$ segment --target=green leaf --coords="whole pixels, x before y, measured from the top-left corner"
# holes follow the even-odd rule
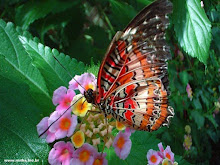
[[[0,106],[1,104],[0,118],[1,122],[0,131],[5,133],[1,135],[0,140],[2,142],[1,147],[5,150],[1,153],[0,160],[7,159],[35,159],[42,163],[47,161],[49,148],[45,141],[38,138],[36,127],[37,123],[54,108],[44,80],[38,69],[31,64],[31,59],[26,52],[18,38],[18,33],[11,22],[6,24],[3,20],[0,20],[0,92]]]
[[[173,3],[174,9],[173,14],[173,18],[174,28],[178,41],[180,45],[184,50],[186,52],[193,57],[197,57],[199,60],[205,64],[207,63],[208,56],[211,39],[211,24],[207,17],[203,8],[202,8],[199,0],[185,0],[187,1],[179,0],[174,0]]]
[[[114,30],[120,30],[124,29],[129,22],[134,18],[137,13],[133,7],[126,3],[121,1],[114,0],[110,0],[112,15],[110,16],[111,18],[111,23],[114,25],[112,26],[117,28]]]
[[[92,65],[88,67],[87,72],[91,73],[95,75],[97,78],[98,75],[100,64],[99,62],[96,66],[92,60],[91,64]]]
[[[145,5],[145,6],[149,5],[153,2],[155,1],[153,0],[136,0],[136,1]]]
[[[29,92],[29,86],[25,84],[19,84],[19,85],[15,82],[4,77],[0,76],[0,103],[1,107],[0,116],[0,132],[2,133],[0,137],[2,151],[0,157],[0,164],[4,164],[4,159],[13,159],[11,160],[23,159],[27,161],[30,159],[36,160],[36,164],[45,164],[47,161],[47,159],[50,148],[46,142],[38,137],[37,133],[36,126],[39,122],[41,120],[43,111],[41,107],[37,105],[35,100],[32,97]],[[27,164],[26,162],[21,164]]]
[[[18,34],[15,29],[12,23],[7,23],[7,24],[2,20],[0,20],[0,62],[1,60],[0,67],[0,75],[9,79],[17,83],[25,83],[29,85],[29,88],[30,92],[34,98],[40,102],[41,102],[41,98],[47,99],[48,103],[50,101],[51,103],[51,97],[50,97],[44,80],[38,69],[34,67],[31,63],[31,59],[25,51],[23,47],[18,38]]]
[[[198,129],[200,129],[204,126],[205,120],[204,116],[199,112],[195,110],[193,110],[192,112],[191,110],[191,115],[192,117],[196,123],[198,127]]]
[[[201,111],[202,107],[202,106],[200,102],[199,98],[193,98],[193,104],[195,109],[200,109]]]
[[[218,126],[218,124],[212,115],[205,115],[206,118],[212,123],[215,128],[216,130]]]
[[[183,159],[183,157],[178,155],[175,155],[175,160],[178,164],[183,165],[181,164],[186,165],[192,165],[190,163]]]
[[[213,141],[214,143],[218,143],[220,138],[220,131],[218,130],[216,131],[211,129],[207,129],[207,133]]]
[[[105,149],[105,152],[107,152],[107,157],[109,165],[110,164],[118,164],[125,165],[129,164],[131,165],[133,164],[138,165],[147,164],[147,160],[146,155],[149,149],[153,149],[158,150],[158,146],[156,145],[161,141],[155,137],[157,136],[150,134],[152,133],[140,131],[137,131],[131,135],[132,146],[131,151],[129,155],[125,160],[121,160],[115,153],[114,148],[111,147],[110,149]]]
[[[186,86],[189,81],[189,76],[187,72],[185,71],[179,73],[180,79],[183,85]]]
[[[77,60],[76,59],[72,59],[68,56],[64,55],[63,53],[59,53],[56,49],[52,49],[52,50],[48,47],[36,42],[32,40],[27,41],[27,38],[20,36],[20,39],[23,44],[24,47],[28,54],[31,56],[33,64],[38,68],[45,79],[50,95],[52,95],[54,90],[61,86],[65,86],[68,87],[68,83],[72,78],[73,76],[77,74],[81,74],[85,71],[85,67],[83,63],[81,62],[77,62]],[[56,61],[54,57],[56,57],[59,62]]]
[[[27,29],[29,25],[39,18],[42,18],[46,16],[47,14],[52,13],[57,13],[65,10],[71,7],[79,1],[71,1],[73,2],[67,1],[65,2],[57,0],[49,0],[43,1],[45,0],[41,0],[39,1],[30,1],[20,6],[16,9],[15,21],[17,25],[22,26],[23,29]]]

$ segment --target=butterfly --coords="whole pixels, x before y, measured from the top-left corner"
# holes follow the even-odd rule
[[[97,81],[97,89],[95,90],[89,89],[83,93],[88,103],[92,103],[102,111],[106,115],[104,116],[110,115],[118,121],[124,124],[128,127],[138,130],[142,130],[151,132],[156,130],[162,126],[168,126],[170,120],[174,115],[174,111],[172,107],[168,105],[168,95],[169,97],[168,85],[167,60],[171,59],[170,49],[165,39],[165,31],[169,23],[168,14],[172,13],[172,4],[167,0],[157,0],[142,10],[128,25],[124,30],[116,33],[108,48],[104,59],[101,64],[98,74]]]

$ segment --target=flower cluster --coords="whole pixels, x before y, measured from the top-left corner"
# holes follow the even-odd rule
[[[220,109],[220,97],[217,102],[214,102],[215,108],[215,109],[213,113],[213,117],[215,118],[215,116],[219,113]]]
[[[189,99],[191,100],[189,101],[192,101],[193,95],[192,89],[189,83],[188,83],[186,87],[186,91]]]
[[[167,165],[178,165],[178,163],[176,162],[174,162],[174,154],[171,150],[170,146],[167,146],[165,150],[164,149],[162,143],[160,143],[159,142],[158,147],[160,151],[155,151],[152,149],[149,150],[146,157],[147,157],[148,163],[150,165],[160,165],[158,164]]]
[[[183,145],[185,149],[186,150],[190,150],[190,149],[192,145],[192,138],[190,134],[191,132],[191,127],[188,125],[186,125],[185,128],[186,135],[184,135],[184,140]]]
[[[41,138],[45,138],[47,143],[51,143],[59,139],[67,137],[65,141],[69,140],[68,142],[60,141],[56,142],[49,154],[48,160],[50,164],[84,164],[103,165],[107,164],[106,153],[98,152],[98,149],[103,147],[98,147],[98,145],[105,146],[108,148],[113,146],[117,155],[122,159],[126,159],[130,152],[131,144],[130,136],[133,131],[125,127],[122,123],[112,120],[110,115],[106,119],[99,109],[86,101],[85,97],[83,95],[85,91],[89,89],[96,90],[96,79],[94,75],[89,73],[85,73],[79,76],[77,74],[69,83],[69,89],[62,86],[54,91],[52,100],[57,109],[48,117],[44,117],[37,126],[38,135],[42,135]],[[116,127],[119,132],[115,138],[111,133]],[[77,89],[81,93],[76,95]],[[108,123],[105,122],[109,119]]]

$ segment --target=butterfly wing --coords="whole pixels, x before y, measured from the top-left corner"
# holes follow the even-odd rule
[[[162,124],[164,126],[169,124],[169,120],[174,114],[173,109],[168,105],[168,101],[167,92],[164,87],[160,79],[156,77],[145,79],[132,81],[120,87],[114,94],[110,96],[109,103],[112,109],[112,114],[114,118],[128,126],[135,129],[151,131],[157,130]]]
[[[98,76],[98,88],[96,100],[97,104],[108,101],[115,113],[116,117],[119,116],[123,119],[130,125],[135,124],[140,130],[144,125],[137,124],[133,121],[128,119],[126,115],[122,115],[121,113],[136,113],[136,123],[141,122],[148,122],[152,115],[150,112],[151,106],[154,106],[154,99],[162,98],[160,105],[164,107],[165,111],[168,111],[167,100],[167,88],[168,84],[167,75],[167,64],[166,62],[170,57],[169,47],[165,40],[165,30],[169,21],[167,16],[172,10],[172,4],[167,0],[158,0],[141,11],[129,24],[124,30],[123,32],[118,32],[115,36],[109,47],[105,57],[100,68]],[[137,106],[140,102],[134,100],[130,101],[132,104],[123,103],[124,98],[128,100],[139,95],[143,97],[141,107]],[[155,92],[155,90],[159,90],[162,94],[160,96],[156,97],[152,95],[147,95],[147,93]],[[120,101],[122,102],[118,105],[113,102]],[[157,84],[157,87],[154,87],[150,84]],[[163,116],[168,116],[168,112]],[[139,112],[140,108],[144,109]],[[145,118],[143,118],[143,114],[145,114]],[[161,125],[165,120],[160,124],[157,125]],[[156,83],[151,81],[157,81]],[[124,111],[120,110],[124,108]],[[163,111],[160,108],[159,111]],[[142,106],[148,104],[144,107]]]

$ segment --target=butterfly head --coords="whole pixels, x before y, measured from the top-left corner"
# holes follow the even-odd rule
[[[95,101],[94,96],[94,92],[91,88],[89,89],[88,90],[84,92],[84,95],[88,103],[92,103],[95,104],[94,99]]]

